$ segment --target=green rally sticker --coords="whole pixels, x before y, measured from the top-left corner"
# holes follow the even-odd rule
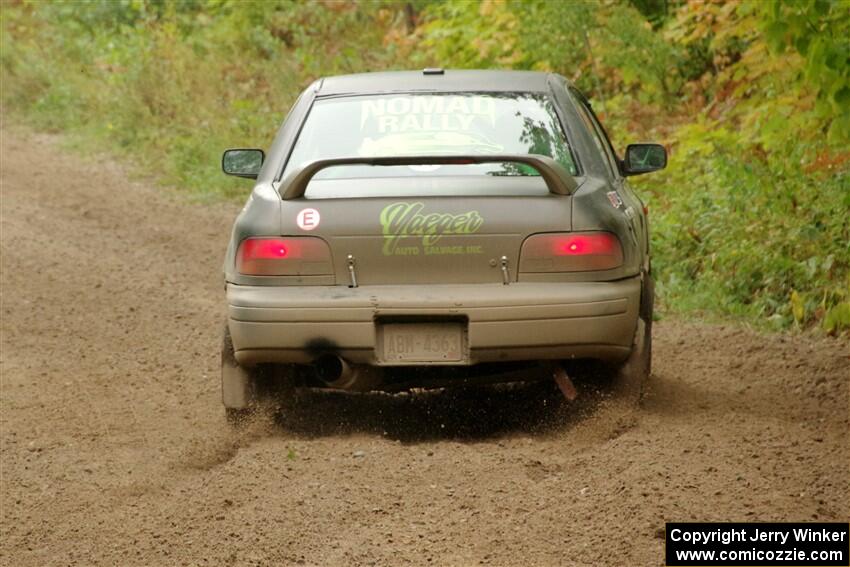
[[[465,235],[477,233],[485,221],[476,210],[458,214],[430,212],[424,213],[425,205],[421,202],[397,202],[387,206],[381,211],[380,218],[384,240],[383,255],[415,255],[419,254],[418,246],[415,253],[405,248],[399,248],[400,239],[407,237],[421,237],[426,254],[455,253],[480,253],[480,246],[466,247],[461,246],[439,247],[434,246],[444,235]]]

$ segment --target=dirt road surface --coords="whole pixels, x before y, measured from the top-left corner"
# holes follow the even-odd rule
[[[588,390],[582,402],[563,404],[548,383],[524,388],[392,396],[310,395],[293,411],[235,434],[225,424],[219,396],[218,358],[224,309],[220,264],[236,206],[192,204],[175,194],[129,178],[119,167],[102,158],[85,159],[63,151],[53,137],[8,128],[2,132],[2,490],[0,521],[0,564],[11,566],[94,565],[542,565],[662,565],[664,521],[847,520],[850,515],[849,383],[850,351],[840,340],[787,335],[765,336],[737,327],[663,321],[656,325],[655,366],[648,397],[638,409],[630,409]]]

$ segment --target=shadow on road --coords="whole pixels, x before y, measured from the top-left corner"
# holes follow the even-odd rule
[[[271,436],[298,437],[307,439],[358,434],[367,434],[411,444],[450,440],[470,442],[485,441],[521,435],[536,437],[570,432],[572,445],[577,446],[586,443],[594,444],[618,437],[636,424],[635,407],[613,394],[611,385],[593,369],[570,373],[580,396],[574,402],[566,401],[553,380],[547,380],[412,391],[397,394],[379,393],[350,393],[332,390],[303,388],[291,390],[288,397],[280,397],[272,410],[268,407],[230,428],[223,426],[224,436],[203,435],[192,439],[179,459],[179,467],[208,470],[229,461],[239,450],[260,438]]]
[[[292,399],[282,404],[275,416],[275,423],[287,433],[309,437],[358,433],[372,433],[404,442],[417,442],[445,439],[480,440],[525,433],[538,434],[567,429],[593,413],[605,397],[603,389],[591,382],[577,382],[580,398],[573,402],[566,401],[552,380],[543,381],[408,392],[401,394],[386,394],[378,393],[358,394],[318,390],[302,390]]]

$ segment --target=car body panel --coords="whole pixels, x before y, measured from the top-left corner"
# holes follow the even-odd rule
[[[503,283],[499,262],[504,255],[511,270],[510,280],[515,282],[520,248],[524,239],[531,233],[569,230],[570,199],[546,195],[541,197],[431,197],[347,199],[324,200],[320,203],[305,201],[285,201],[281,208],[283,233],[299,234],[296,218],[300,211],[309,206],[320,212],[322,223],[311,234],[325,239],[331,247],[338,282],[350,284],[347,263],[349,255],[355,257],[357,278],[360,285],[383,284],[479,283]],[[409,234],[411,224],[432,215],[449,223],[448,233]],[[514,211],[521,205],[525,222],[518,221]]]
[[[612,282],[486,284],[378,285],[351,288],[342,286],[281,288],[269,286],[227,286],[230,327],[238,362],[248,365],[263,362],[309,363],[329,353],[341,356],[355,363],[383,365],[376,353],[377,325],[382,321],[461,320],[466,325],[470,353],[464,364],[518,360],[584,357],[614,359],[626,358],[630,349],[640,301],[640,278],[634,277]]]
[[[537,72],[524,71],[453,70],[445,69],[442,74],[429,75],[419,71],[392,71],[335,76],[323,79],[315,92],[320,96],[336,96],[369,93],[422,92],[530,92],[545,93],[549,92],[549,74]]]

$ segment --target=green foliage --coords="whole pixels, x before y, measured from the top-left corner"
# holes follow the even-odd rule
[[[524,59],[518,45],[519,20],[508,8],[507,3],[490,0],[479,2],[448,2],[431,4],[425,8],[425,21],[419,31],[423,37],[421,45],[431,56],[434,66],[449,66],[460,68],[512,68]]]
[[[579,0],[571,2],[552,2],[548,0],[484,0],[480,3],[463,1],[432,3],[424,8],[420,27],[421,45],[431,56],[431,63],[463,68],[508,68],[550,70],[571,78],[584,90],[603,96],[626,91],[643,100],[658,100],[670,98],[678,85],[678,75],[670,72],[671,64],[679,59],[679,49],[652,31],[651,26],[632,5],[610,2],[602,4],[594,0]]]
[[[850,329],[850,301],[844,301],[837,304],[828,311],[824,320],[823,328],[830,334],[835,334],[839,332],[843,329]],[[847,295],[850,296],[850,291]]]
[[[86,144],[129,156],[165,182],[204,195],[244,198],[245,183],[222,177],[217,166],[224,147],[267,146],[296,95],[313,80],[324,75],[403,67],[444,66],[551,70],[567,76],[592,97],[620,150],[629,141],[653,139],[667,144],[671,157],[667,171],[634,182],[650,205],[659,296],[665,309],[735,315],[778,328],[821,326],[830,334],[850,331],[850,11],[846,0],[577,0],[563,3],[546,0],[433,0],[362,2],[330,2],[210,0],[94,0],[87,2],[4,2],[0,38],[3,106],[42,128],[65,131]]]
[[[804,73],[806,82],[811,85],[817,97],[816,111],[822,116],[832,118],[828,133],[830,142],[836,145],[850,143],[850,14],[850,6],[846,0],[771,0],[762,6],[764,17],[763,26],[765,39],[773,51],[780,54],[787,48],[792,48],[805,59]]]
[[[375,49],[392,23],[380,9],[360,10],[349,4],[318,6],[297,2],[239,2],[230,0],[169,2],[100,0],[82,5],[75,3],[27,3],[3,8],[2,47],[3,105],[25,113],[38,127],[68,131],[89,143],[100,142],[102,148],[128,154],[169,183],[200,194],[244,195],[244,183],[222,177],[218,169],[221,151],[228,146],[267,146],[298,93],[321,74],[355,72],[392,65],[392,54]]]
[[[848,297],[847,283],[850,272],[850,225],[847,214],[850,196],[850,175],[847,171],[834,177],[806,177],[759,160],[741,160],[738,134],[715,122],[699,122],[677,130],[678,146],[667,171],[654,180],[648,178],[641,182],[642,193],[648,197],[656,249],[655,268],[660,275],[659,289],[666,302],[684,309],[711,311],[763,321],[774,328],[815,324]],[[800,150],[788,146],[785,160],[800,163]],[[836,315],[830,331],[842,329]]]

